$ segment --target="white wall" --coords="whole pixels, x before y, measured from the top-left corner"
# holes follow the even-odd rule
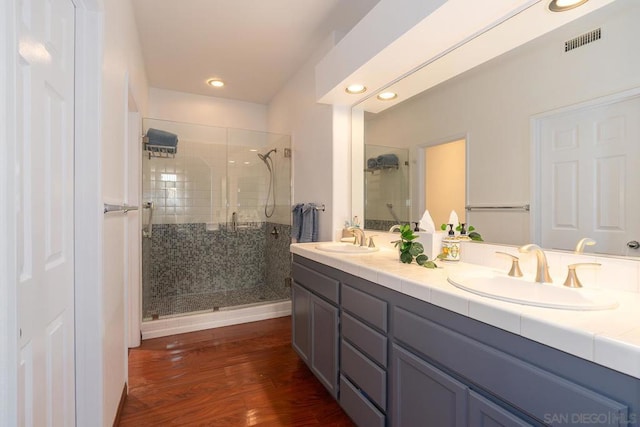
[[[532,116],[547,111],[640,86],[640,57],[635,43],[630,41],[640,39],[640,4],[627,2],[628,8],[614,13],[606,8],[554,32],[515,51],[493,60],[395,107],[366,122],[367,143],[379,144],[394,142],[399,146],[412,147],[412,157],[416,159],[417,145],[441,142],[454,135],[468,134],[468,204],[506,204],[531,202],[530,161],[530,120]],[[475,226],[487,241],[515,244],[527,242],[530,238],[528,213],[497,213],[471,212],[467,221]],[[603,39],[569,52],[564,52],[564,41],[602,26]],[[416,191],[412,194],[414,217],[419,216]],[[416,182],[420,178],[414,175],[411,181]]]
[[[144,117],[188,123],[192,123],[213,126],[262,131],[267,131],[267,105],[225,99],[212,96],[205,96],[155,88],[149,88],[149,107],[148,114]]]
[[[129,92],[131,92],[139,111],[144,114],[147,108],[147,82],[131,3],[127,0],[110,0],[104,2],[104,28],[102,92],[102,197],[105,202],[122,203],[127,200],[126,161],[127,121]],[[102,325],[103,363],[103,416],[102,425],[113,425],[123,387],[127,379],[127,352],[125,328],[125,283],[126,261],[124,257],[126,244],[126,217],[122,215],[105,216],[103,226]]]
[[[350,215],[350,206],[342,206],[350,204],[350,168],[347,163],[339,168],[348,167],[348,175],[334,173],[334,136],[341,141],[342,152],[341,157],[350,162],[349,147],[350,129],[348,120],[345,124],[341,119],[350,113],[328,105],[317,104],[315,96],[315,64],[334,46],[334,37],[330,36],[308,61],[288,82],[269,103],[268,125],[271,132],[290,134],[292,138],[293,158],[293,204],[310,202],[326,204],[326,212],[319,212],[319,240],[333,240],[333,231],[341,221],[348,220]],[[340,128],[334,129],[334,115],[341,124]],[[335,205],[333,200],[340,201],[340,206]],[[345,198],[348,202],[342,203]]]

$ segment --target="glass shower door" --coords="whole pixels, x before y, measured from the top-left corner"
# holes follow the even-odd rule
[[[149,225],[150,209],[145,209],[143,228],[143,320],[210,312],[289,298],[289,290],[285,285],[290,274],[290,178],[289,137],[261,132],[221,128],[149,119],[144,119],[143,130],[153,128],[177,134],[179,141],[176,156],[157,156],[145,151],[143,158],[143,202],[153,205],[153,214]],[[273,149],[266,162],[262,158]]]

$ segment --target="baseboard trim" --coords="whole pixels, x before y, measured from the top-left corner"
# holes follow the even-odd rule
[[[113,425],[113,427],[118,427],[120,423],[122,413],[126,400],[128,392],[127,383],[125,382],[121,396],[117,411]]]

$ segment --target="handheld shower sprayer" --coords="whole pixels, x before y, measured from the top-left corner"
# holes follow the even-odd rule
[[[277,153],[277,149],[275,148],[270,150],[264,155],[259,153],[257,154],[260,159],[265,163],[269,172],[269,186],[267,195],[267,199],[265,203],[265,207],[264,211],[267,218],[269,218],[273,215],[275,208],[275,195],[274,180],[273,159],[270,157],[272,153]],[[271,208],[269,206],[271,201]]]
[[[277,152],[277,149],[275,148],[273,149],[272,149],[265,154],[264,155],[259,153],[258,152],[258,156],[262,161],[266,162],[267,159],[271,159],[270,158],[271,153]]]

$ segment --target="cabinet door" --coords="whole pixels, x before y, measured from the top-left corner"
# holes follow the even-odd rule
[[[338,308],[311,294],[310,298],[311,314],[311,368],[319,379],[327,388],[334,398],[337,398],[338,384]]]
[[[292,346],[302,359],[309,365],[310,358],[311,332],[310,297],[311,293],[293,281],[292,288]]]
[[[394,344],[392,355],[391,384],[392,426],[421,426],[462,427],[466,425],[467,417],[467,402],[468,390],[466,386],[432,365]]]
[[[469,395],[469,427],[531,427],[532,425],[512,413],[490,401],[470,390]]]

